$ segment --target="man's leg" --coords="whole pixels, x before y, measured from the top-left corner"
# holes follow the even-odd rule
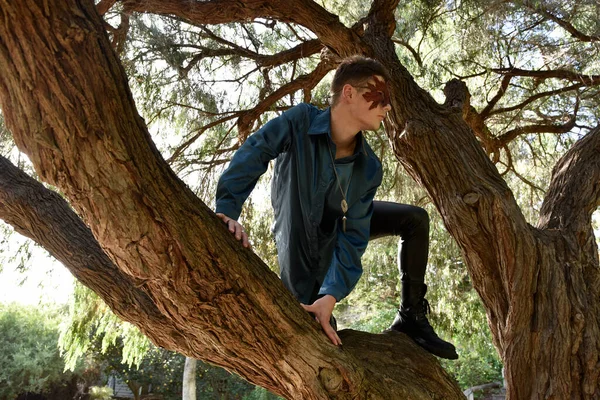
[[[458,358],[455,348],[452,344],[444,341],[438,337],[429,323],[426,315],[429,311],[429,305],[425,297],[427,287],[424,280],[429,248],[429,216],[423,208],[398,203],[374,201],[374,207],[370,230],[370,239],[392,235],[397,235],[401,237],[399,244],[398,263],[402,286],[402,298],[400,308],[390,329],[406,333],[418,344],[433,354],[443,358],[454,359]]]

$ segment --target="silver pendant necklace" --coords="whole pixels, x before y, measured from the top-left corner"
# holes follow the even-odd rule
[[[346,231],[346,221],[347,219],[346,214],[348,210],[348,204],[346,199],[352,176],[351,174],[345,193],[342,188],[340,179],[338,175],[333,156],[329,142],[328,143],[328,148],[332,164],[333,169],[340,192],[342,196],[341,205],[341,209],[343,213],[342,222],[342,227],[344,234]]]

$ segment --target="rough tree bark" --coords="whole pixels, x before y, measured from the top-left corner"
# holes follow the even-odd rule
[[[569,151],[557,165],[536,228],[527,223],[511,192],[463,119],[461,107],[441,107],[426,93],[413,90],[414,96],[396,96],[392,116],[387,122],[387,130],[399,160],[416,180],[426,188],[443,218],[447,228],[460,246],[474,285],[485,305],[495,344],[504,362],[509,398],[518,399],[540,398],[559,399],[574,398],[599,399],[600,302],[600,275],[597,247],[591,224],[592,213],[598,208],[600,197],[600,129],[596,128]],[[412,78],[393,56],[385,61],[395,77],[395,89],[410,94],[403,85],[412,86]]]
[[[71,227],[60,223],[61,215],[36,214],[57,207],[65,214],[69,208],[53,195],[43,200],[20,188],[14,180],[5,187],[2,205],[3,218],[16,220],[15,225],[25,232],[43,227],[36,238],[43,244],[66,238],[56,246],[62,261],[76,270],[76,276],[101,295],[118,315],[140,327],[156,344],[227,368],[289,399],[341,398],[405,399],[460,398],[462,393],[434,359],[401,334],[372,335],[354,332],[343,333],[344,349],[333,346],[268,268],[250,251],[242,248],[229,234],[212,212],[174,175],[155,148],[144,123],[135,110],[124,73],[111,48],[92,1],[0,2],[0,49],[0,102],[7,123],[20,149],[28,154],[41,178],[59,187],[88,226],[116,268],[100,256],[85,259],[87,247],[67,236]],[[41,197],[45,189],[39,185],[32,192]],[[79,264],[70,263],[71,257],[80,260]],[[379,347],[380,352],[366,351]]]

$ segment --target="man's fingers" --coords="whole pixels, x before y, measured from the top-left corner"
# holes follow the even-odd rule
[[[229,219],[228,218],[225,214],[221,213],[216,213],[216,216],[220,218],[221,219],[225,219],[225,218]]]
[[[221,213],[216,213],[217,216],[226,224],[228,229],[236,238],[236,239],[241,241],[244,247],[248,248],[250,245],[249,239],[247,234],[244,230],[241,224],[234,220]]]
[[[301,304],[301,305],[306,311],[311,312],[313,311],[313,307],[314,306],[310,305]]]
[[[316,312],[315,314],[315,318],[320,324],[324,332],[330,340],[334,345],[342,345],[342,342],[337,333],[329,323],[329,318],[322,315],[320,319]],[[301,305],[305,311],[309,312],[313,312],[318,311],[318,307],[311,305],[306,305],[301,303]]]
[[[330,324],[328,319],[327,321],[321,322],[321,325],[324,331],[333,344],[337,346],[342,344],[341,340],[334,329],[333,329]]]

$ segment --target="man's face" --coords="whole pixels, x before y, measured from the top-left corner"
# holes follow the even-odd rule
[[[369,91],[364,92],[362,95],[365,100],[372,103],[369,108],[370,110],[376,108],[381,105],[382,109],[391,104],[389,89],[387,84],[384,80],[379,78],[378,76],[374,75],[367,83],[366,89]]]
[[[390,93],[387,85],[383,77],[374,75],[363,84],[354,88],[358,91],[358,100],[354,114],[359,121],[362,129],[377,130],[386,116],[387,112],[391,110]]]

